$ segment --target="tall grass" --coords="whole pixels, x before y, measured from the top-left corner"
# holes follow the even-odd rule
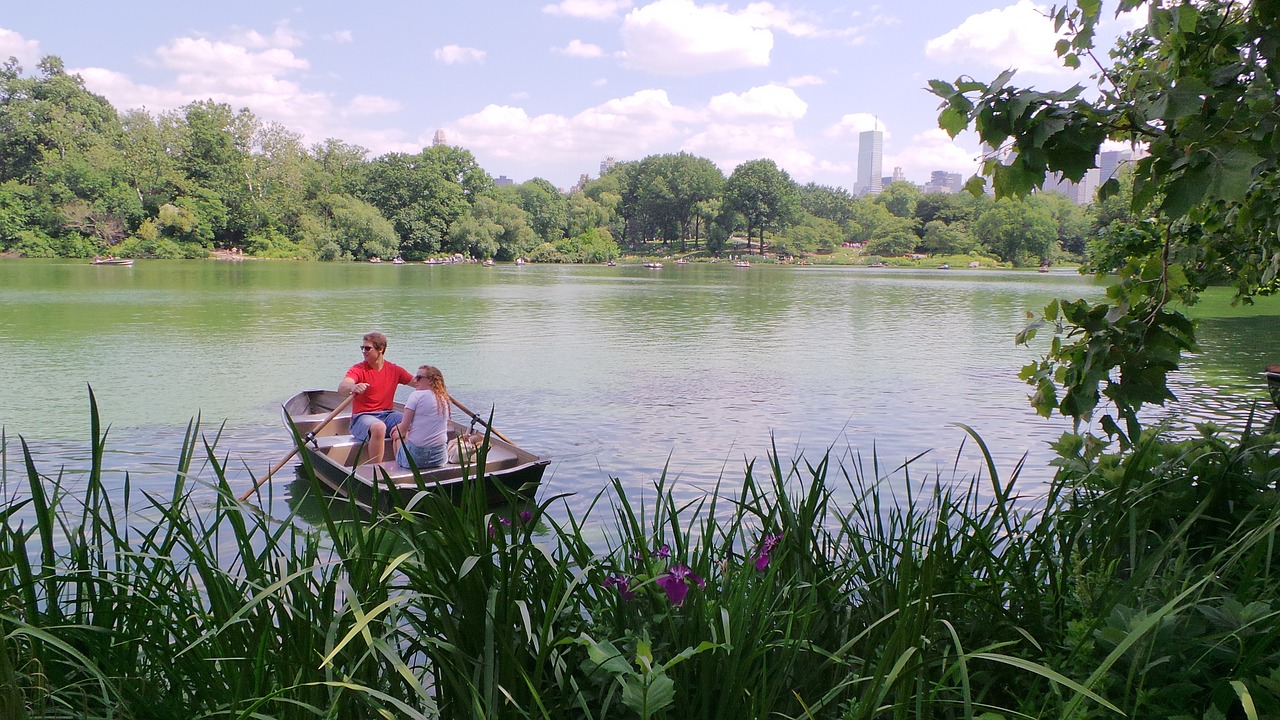
[[[296,521],[280,522],[236,503],[212,439],[193,421],[179,456],[171,496],[103,491],[105,434],[91,400],[92,457],[84,478],[41,475],[21,441],[22,488],[4,508],[0,541],[0,718],[57,717],[100,718],[880,718],[1274,716],[1280,709],[1275,560],[1277,457],[1271,435],[1225,440],[1213,429],[1184,444],[1153,439],[1123,457],[1087,452],[1064,437],[1060,478],[1036,503],[1018,496],[1019,467],[1002,477],[976,433],[969,432],[988,467],[972,479],[918,475],[914,459],[891,471],[857,456],[782,459],[777,451],[697,500],[678,502],[665,477],[643,490],[615,480],[577,517],[551,495],[534,504],[492,510],[477,486],[458,503],[425,492],[392,514],[353,523],[325,510],[317,530]],[[212,509],[193,506],[191,463],[207,457],[218,499]],[[8,454],[0,437],[0,470],[8,487]]]

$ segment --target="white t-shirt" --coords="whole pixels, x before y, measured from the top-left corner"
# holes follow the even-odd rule
[[[449,409],[447,405],[443,415],[439,412],[436,394],[429,390],[419,390],[411,393],[405,402],[405,410],[413,409],[413,416],[411,425],[407,438],[413,445],[420,447],[429,447],[447,444]]]

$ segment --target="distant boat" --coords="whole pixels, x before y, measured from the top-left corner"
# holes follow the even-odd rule
[[[378,256],[374,256],[370,258],[368,262],[373,263],[381,263],[382,261]]]
[[[610,267],[614,267],[618,264],[615,261],[611,260],[606,263],[606,266]]]
[[[91,262],[92,265],[132,266],[134,265],[134,259],[118,259],[108,257],[110,258],[94,258]]]
[[[1042,264],[1039,268],[1038,272],[1043,273],[1048,273],[1051,267],[1047,264]]]
[[[750,268],[750,263],[747,261],[742,260],[734,262],[734,267],[746,268]]]
[[[688,261],[684,258],[680,258],[675,261],[676,264],[687,264]]]
[[[486,259],[481,262],[484,267],[493,267],[495,264],[494,260],[490,259]]]
[[[945,263],[944,263],[940,265],[939,264],[938,269],[946,270],[950,268],[949,264]]]
[[[398,265],[405,264],[405,261],[400,257],[395,257],[397,258],[393,259],[392,264],[396,264]]]
[[[527,262],[522,258],[518,258],[514,261],[516,265],[523,265]]]
[[[448,264],[446,260],[435,258],[429,258],[429,259],[422,260],[423,264],[433,265],[437,265]]]
[[[643,267],[654,269],[660,269],[664,267],[662,262],[646,262]]]

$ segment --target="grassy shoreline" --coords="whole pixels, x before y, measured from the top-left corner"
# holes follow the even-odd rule
[[[994,467],[956,491],[906,465],[899,471],[911,496],[892,497],[878,462],[783,461],[776,452],[702,500],[680,505],[661,481],[640,493],[615,481],[581,517],[552,518],[553,496],[518,512],[494,513],[475,496],[456,506],[430,495],[396,516],[352,524],[327,515],[323,533],[272,519],[235,503],[216,454],[193,423],[180,453],[171,497],[107,497],[101,478],[105,438],[93,407],[93,464],[73,496],[66,477],[39,475],[25,446],[4,468],[25,478],[26,490],[8,502],[0,542],[0,706],[3,717],[570,717],[593,718],[1166,717],[1271,716],[1280,709],[1280,640],[1274,632],[1280,599],[1273,572],[1280,475],[1274,436],[1204,437],[1179,443],[1151,441],[1123,457],[1068,464],[1040,506],[1019,502],[1017,474],[1001,478]],[[192,507],[188,469],[201,456],[215,467],[219,499],[213,508]],[[585,541],[588,522],[606,527],[604,550]],[[852,493],[854,502],[836,503],[835,490]],[[35,515],[31,525],[13,522],[22,512]],[[229,541],[239,552],[220,560]]]

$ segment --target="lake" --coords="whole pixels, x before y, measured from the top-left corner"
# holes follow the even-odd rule
[[[83,469],[89,438],[88,387],[92,387],[107,425],[113,482],[163,494],[172,489],[173,467],[188,422],[197,416],[210,436],[222,429],[218,447],[237,489],[250,487],[249,469],[260,476],[292,448],[280,418],[280,403],[302,388],[332,388],[359,358],[360,336],[375,329],[389,335],[388,359],[412,370],[424,362],[441,367],[452,394],[482,416],[493,408],[495,428],[534,452],[554,458],[539,495],[571,493],[567,507],[580,511],[613,476],[638,493],[667,469],[681,497],[697,498],[723,477],[733,487],[752,458],[762,465],[773,442],[783,457],[815,460],[829,448],[837,457],[879,458],[882,475],[904,480],[893,468],[917,454],[911,480],[966,481],[980,469],[980,457],[956,422],[973,426],[1007,474],[1024,454],[1023,491],[1031,495],[1050,478],[1048,442],[1069,428],[1069,422],[1037,418],[1015,373],[1048,346],[1044,335],[1029,349],[1012,342],[1028,315],[1056,297],[1101,297],[1102,285],[1069,271],[932,270],[691,264],[654,270],[637,266],[445,266],[292,262],[140,261],[133,268],[92,266],[80,260],[0,260],[0,362],[12,369],[0,388],[0,422],[8,439],[8,482],[19,480],[16,435],[27,439],[43,473]],[[1261,366],[1280,361],[1280,307],[1274,302],[1245,314],[1218,301],[1199,307],[1203,349],[1174,380],[1181,401],[1168,413],[1240,426],[1253,402],[1266,403]],[[271,514],[287,514],[291,475],[284,471],[272,484]]]

